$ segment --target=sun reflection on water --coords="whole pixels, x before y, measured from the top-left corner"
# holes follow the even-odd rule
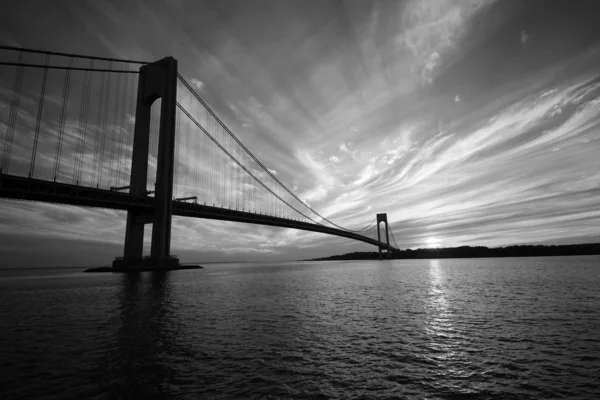
[[[430,285],[427,306],[427,319],[425,329],[430,340],[427,347],[437,354],[436,360],[453,360],[458,356],[456,349],[458,344],[454,317],[448,297],[448,288],[443,269],[439,260],[430,260],[429,265]]]
[[[430,260],[429,264],[430,284],[430,291],[429,295],[430,301],[428,305],[431,310],[436,310],[438,315],[447,313],[448,309],[448,304],[445,293],[443,272],[439,260]]]

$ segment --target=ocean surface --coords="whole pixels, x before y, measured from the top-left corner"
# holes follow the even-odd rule
[[[263,263],[259,264],[207,264],[204,270],[127,274],[86,274],[77,269],[0,269],[0,399],[253,399],[548,399],[553,398],[600,399],[600,256],[575,257]]]

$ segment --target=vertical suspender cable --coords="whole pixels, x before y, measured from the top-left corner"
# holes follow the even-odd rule
[[[185,137],[184,145],[185,149],[184,162],[184,193],[187,195],[189,192],[189,175],[190,167],[189,163],[190,143],[190,130],[191,130],[189,118],[186,118],[185,131]]]
[[[204,202],[206,205],[209,201],[210,188],[209,187],[209,175],[210,171],[209,167],[208,158],[210,142],[203,134],[202,137],[203,146],[202,155],[203,153],[202,161],[204,168],[203,178],[202,181],[202,185],[204,192]],[[206,111],[205,126],[208,126],[208,111],[204,110]]]
[[[212,184],[213,178],[212,152],[214,144],[211,141],[207,140],[207,164],[206,162],[208,175],[207,183],[209,202],[214,202],[214,189]],[[207,128],[210,133],[211,130],[211,118],[207,116]]]
[[[115,167],[115,148],[117,145],[117,134],[118,132],[117,123],[119,112],[120,100],[119,91],[121,87],[121,74],[117,74],[117,76],[115,88],[115,92],[112,129],[112,139],[110,144],[109,167],[109,176],[108,181],[110,186],[111,185],[116,174]],[[115,186],[119,186],[116,183]]]
[[[182,138],[183,142],[182,143],[184,151],[182,157],[182,164],[181,162],[183,175],[182,182],[182,195],[187,195],[188,191],[188,186],[189,168],[188,164],[189,154],[189,142],[190,128],[189,123],[187,117],[182,126],[183,131]]]
[[[225,155],[223,155],[225,166],[225,196],[226,200],[225,204],[226,208],[231,208],[231,202],[232,204],[231,197],[230,186],[231,172],[231,160]],[[228,139],[226,135],[225,140],[226,148],[230,154],[231,153],[230,144]]]
[[[90,185],[94,185],[96,182],[98,174],[99,152],[99,143],[101,139],[102,135],[101,129],[102,121],[102,115],[105,93],[106,72],[102,72],[101,77],[99,98],[98,105],[97,119],[96,126],[96,132],[95,139],[93,147],[93,158],[92,175]]]
[[[123,153],[124,143],[127,137],[127,132],[125,128],[126,122],[128,90],[129,86],[129,74],[125,74],[125,81],[123,86],[121,104],[121,109],[120,107],[121,115],[121,120],[119,128],[120,135],[119,136],[119,142],[117,160],[117,186],[120,186],[124,184],[123,171]],[[126,69],[129,70],[129,63],[126,63]]]
[[[216,205],[219,206],[222,204],[221,189],[221,173],[220,168],[221,166],[219,162],[219,149],[215,144],[213,147],[214,170],[216,201]],[[213,121],[213,128],[215,136],[217,138],[219,133],[218,128],[217,124]]]
[[[246,183],[248,179],[248,172],[244,171],[242,175],[242,210],[247,210],[249,209],[250,199],[248,196],[248,186],[246,186]],[[249,168],[246,152],[242,152],[242,165],[247,168]]]
[[[218,171],[219,177],[219,186],[220,204],[222,208],[225,202],[224,195],[224,163],[221,159],[221,153],[217,152],[218,158],[217,156],[218,161],[219,173]],[[223,139],[222,130],[217,125],[217,132],[218,136],[221,132],[219,143],[223,143]]]
[[[180,160],[180,148],[181,122],[182,114],[178,108],[176,111],[176,118],[175,125],[176,123],[175,132],[175,149],[174,172],[174,176],[173,180],[174,184],[173,191],[174,198],[181,197],[179,190],[180,184],[179,180],[180,168],[181,163]]]
[[[83,134],[81,150],[81,159],[80,164],[78,181],[81,182],[83,179],[83,170],[85,158],[87,141],[88,126],[89,116],[89,110],[93,78],[93,74],[90,70],[87,83],[88,88],[85,101],[86,105],[83,122]],[[94,60],[90,60],[90,68],[93,68],[94,64]]]
[[[224,153],[219,153],[222,173],[222,178],[221,178],[223,189],[223,207],[226,209],[229,203],[228,198],[227,188],[228,172],[228,160]],[[224,134],[222,138],[223,147],[227,148],[227,141]]]
[[[87,130],[87,124],[89,113],[89,106],[91,90],[92,75],[92,71],[85,71],[84,76],[79,120],[79,130],[74,166],[73,179],[73,183],[78,185],[82,178],[83,161],[85,154],[85,149]],[[90,60],[90,69],[93,69],[93,60]]]
[[[218,177],[219,179],[218,164],[216,157],[217,147],[213,144],[211,153],[212,159],[212,174],[213,180],[215,205],[218,206],[220,194],[219,196],[219,186]],[[211,118],[212,124],[212,131],[216,138],[217,134],[215,130],[215,123]]]
[[[241,179],[242,181],[244,171],[236,163],[237,175],[236,181],[237,197],[237,210],[241,209],[242,197],[242,193]],[[238,154],[236,158],[240,159],[239,152],[239,146],[238,148]]]
[[[209,143],[208,161],[209,169],[208,167],[209,173],[209,185],[210,201],[214,206],[215,198],[215,190],[213,182],[214,182],[214,170],[213,153],[213,149],[214,143]],[[212,122],[211,124],[212,119],[208,119],[208,131],[212,133]]]
[[[219,200],[219,174],[218,169],[217,152],[217,148],[214,143],[211,148],[212,149],[211,153],[212,159],[212,172],[214,192],[214,197],[215,205],[218,206]],[[215,125],[214,120],[211,119],[212,123],[212,129],[214,134],[216,138],[217,133],[215,130]]]
[[[215,188],[216,206],[220,206],[219,205],[221,201],[220,184],[220,166],[218,160],[218,149],[215,144],[213,147],[213,168]],[[216,125],[213,120],[212,129],[213,127],[214,137],[218,139],[218,129]]]
[[[197,173],[195,152],[196,146],[196,138],[197,138],[194,125],[191,122],[187,117],[189,129],[189,146],[188,144],[189,159],[188,160],[190,173],[189,182],[188,195],[192,195],[195,191],[196,173]],[[193,112],[193,102],[192,98],[191,93],[188,92],[190,108],[190,112]]]
[[[235,164],[233,165],[234,169],[234,184],[235,198],[236,210],[240,209],[239,208],[239,174],[240,170],[239,165]],[[237,155],[236,158],[238,157]]]
[[[229,160],[226,156],[225,154],[221,153],[223,168],[223,175],[224,173],[223,183],[224,189],[223,187],[224,195],[224,207],[227,208],[230,203],[229,202],[228,183],[229,175]],[[228,143],[227,138],[223,135],[225,149],[226,148],[227,148]]]
[[[18,118],[19,105],[24,72],[24,66],[19,66],[17,69],[16,76],[13,88],[11,103],[10,105],[9,118],[5,137],[2,162],[0,166],[0,173],[7,173],[9,169],[16,122]],[[18,61],[19,65],[23,62],[23,52],[20,50]]]
[[[29,175],[28,173],[29,178],[34,176],[35,163],[37,154],[37,148],[39,139],[39,135],[41,126],[41,121],[43,113],[43,109],[45,98],[45,93],[47,81],[48,68],[44,68],[40,95],[40,99],[38,105],[38,110],[36,119],[36,123],[34,140],[30,162]],[[49,59],[50,55],[46,54],[45,61],[45,67],[47,67],[49,63]]]
[[[135,78],[131,80],[129,94],[129,98],[127,111],[128,115],[126,116],[127,120],[127,143],[128,157],[132,157],[133,140],[135,123],[134,120],[135,112],[135,108],[134,93],[136,93],[136,80]],[[131,165],[131,161],[129,158],[125,160],[126,165],[125,178],[128,183],[129,181]]]
[[[209,174],[208,177],[209,196],[211,202],[214,202],[214,191],[213,180],[214,176],[213,165],[213,161],[212,156],[214,143],[211,143],[211,141],[208,141],[207,152],[207,170]],[[212,128],[211,124],[211,120],[210,117],[207,121],[208,130],[210,133]]]
[[[205,151],[205,156],[204,160],[206,173],[205,177],[206,199],[208,205],[211,201],[212,192],[212,188],[210,183],[211,181],[211,175],[212,173],[210,161],[210,155],[212,147],[212,144],[210,140],[206,139],[205,142],[206,142]],[[210,121],[207,112],[206,126],[209,130]]]
[[[65,79],[63,85],[63,94],[60,117],[59,118],[59,128],[57,144],[55,152],[55,162],[53,174],[55,182],[59,176],[61,163],[63,138],[64,140],[65,127],[67,116],[69,95],[71,72],[73,61],[73,57],[69,57],[69,67],[65,74]]]
[[[220,166],[218,160],[218,148],[215,146],[213,146],[213,168],[215,188],[216,205],[218,206],[221,202],[220,183],[220,179],[221,175],[220,172]],[[213,120],[213,127],[214,135],[218,142],[218,129],[216,125]]]
[[[252,183],[252,179],[250,175],[247,176],[248,194],[248,212],[252,212],[254,208],[254,186]],[[248,166],[249,171],[253,173],[254,173],[252,163],[248,155],[246,155],[246,162]]]
[[[100,130],[101,134],[100,142],[99,167],[99,174],[97,184],[99,188],[102,183],[104,168],[104,156],[106,144],[106,139],[108,135],[106,134],[108,118],[108,114],[110,98],[111,86],[111,73],[109,72],[105,83],[106,85],[103,108],[103,117]],[[108,69],[112,71],[112,61],[109,61]]]
[[[188,195],[193,195],[196,191],[197,169],[197,159],[196,155],[197,141],[196,128],[191,122],[189,118],[186,118],[188,129],[188,162],[189,174],[190,174],[188,182],[189,186],[187,190]],[[188,94],[190,109],[190,113],[192,113],[194,108],[193,100],[191,95],[188,90]]]
[[[192,130],[194,133],[195,145],[194,149],[193,156],[195,163],[195,178],[194,183],[195,181],[194,193],[198,193],[198,190],[201,188],[200,183],[200,177],[202,173],[200,166],[201,159],[200,158],[200,152],[202,143],[201,142],[201,132],[199,132],[196,126],[192,124]],[[201,110],[200,106],[196,102],[197,106],[197,115],[198,121],[201,117]]]

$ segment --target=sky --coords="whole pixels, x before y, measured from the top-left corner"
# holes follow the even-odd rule
[[[168,1],[41,1],[21,0],[0,13],[0,44],[128,59],[157,60],[170,55],[179,60],[179,71],[237,136],[277,177],[318,211],[340,225],[352,228],[364,227],[377,213],[386,212],[399,248],[446,247],[465,245],[501,246],[532,243],[559,244],[600,242],[600,26],[598,1],[443,0],[407,1]],[[9,266],[76,265],[104,265],[123,252],[125,212],[3,200],[0,209],[0,258]],[[354,251],[376,251],[371,245],[322,234],[255,225],[174,217],[171,250],[185,262],[279,260],[312,258]]]

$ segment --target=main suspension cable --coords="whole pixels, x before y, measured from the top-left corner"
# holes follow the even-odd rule
[[[264,187],[277,197],[284,202],[291,208],[301,215],[319,225],[324,226],[324,225],[318,222],[307,216],[278,196],[273,192],[251,172],[241,163],[236,159],[205,129],[200,125],[200,123],[187,112],[180,103],[177,102],[177,107],[207,136],[211,139],[216,146],[217,146],[235,162],[250,176],[258,183]]]
[[[392,230],[390,227],[389,231],[391,235],[395,245],[396,249],[400,250],[399,246],[398,246]]]
[[[177,74],[179,78],[184,85],[193,95],[207,110],[210,114],[218,123],[251,158],[276,182],[288,193],[296,200],[302,204],[321,219],[342,230],[350,232],[358,232],[358,231],[345,228],[337,224],[326,218],[312,208],[304,202],[294,193],[269,171],[269,169],[260,162],[242,143],[217,116],[212,110],[181,75]],[[315,222],[312,218],[308,218]],[[279,196],[279,198],[283,201]],[[286,204],[290,204],[286,202]]]

